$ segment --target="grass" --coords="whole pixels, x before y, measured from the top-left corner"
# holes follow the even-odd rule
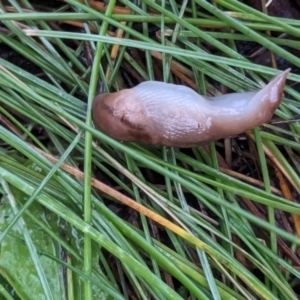
[[[125,75],[137,81],[158,79],[158,69],[164,81],[180,80],[203,94],[219,95],[224,87],[239,91],[255,89],[278,73],[276,65],[270,67],[256,64],[237,52],[235,41],[255,41],[274,55],[279,55],[295,67],[300,67],[300,59],[281,46],[286,45],[297,49],[299,42],[290,38],[300,36],[300,21],[268,16],[233,0],[211,2],[194,0],[190,7],[187,2],[142,0],[139,6],[133,1],[110,1],[106,8],[99,2],[90,1],[90,6],[73,0],[65,0],[56,11],[36,12],[29,1],[10,1],[10,7],[1,5],[0,21],[6,30],[0,32],[1,49],[11,48],[37,72],[29,70],[4,58],[0,58],[0,164],[0,191],[2,195],[0,215],[0,291],[2,299],[258,299],[296,299],[300,276],[297,250],[300,244],[300,206],[297,201],[300,188],[298,154],[299,124],[292,118],[299,113],[299,93],[294,87],[300,80],[300,75],[290,73],[284,101],[275,114],[287,125],[266,124],[247,133],[244,149],[233,141],[232,148],[221,141],[187,151],[115,141],[93,128],[90,111],[101,80],[106,91],[123,89]],[[93,50],[93,64],[83,63],[87,44]],[[287,38],[269,36],[268,30],[289,34]],[[240,170],[230,165],[230,156],[242,162]],[[87,102],[87,114],[83,109]]]

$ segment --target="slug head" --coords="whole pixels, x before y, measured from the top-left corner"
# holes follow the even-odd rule
[[[107,94],[100,94],[95,97],[92,109],[92,116],[95,127],[109,136],[120,141],[137,141],[144,143],[156,144],[157,140],[151,119],[148,116],[141,100],[129,89],[125,89],[118,92]]]

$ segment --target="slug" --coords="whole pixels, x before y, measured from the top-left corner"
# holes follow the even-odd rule
[[[279,74],[261,90],[241,93],[233,93],[211,98],[203,97],[190,88],[185,86],[153,81],[146,81],[130,89],[125,89],[118,92],[100,94],[95,97],[92,109],[92,116],[95,127],[109,136],[117,140],[185,148],[197,146],[226,137],[237,135],[269,121],[282,100],[285,82],[290,69]]]

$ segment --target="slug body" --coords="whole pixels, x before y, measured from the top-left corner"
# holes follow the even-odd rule
[[[125,89],[118,92],[107,94],[100,94],[95,97],[92,110],[93,122],[98,129],[112,138],[122,141],[130,141],[148,144],[155,144],[185,148],[196,146],[230,136],[240,134],[250,129],[269,121],[282,100],[284,86],[289,70],[286,70],[273,79],[262,90],[243,93],[233,93],[211,98],[203,97],[190,88],[184,86],[153,81],[146,81],[130,89]]]

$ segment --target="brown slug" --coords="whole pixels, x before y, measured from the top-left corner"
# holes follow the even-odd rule
[[[112,138],[122,141],[129,141],[148,144],[153,144],[185,148],[196,146],[227,137],[239,134],[269,121],[282,100],[285,81],[290,70],[288,69],[280,74],[272,80],[262,90],[240,93],[233,93],[211,98],[203,97],[190,88],[185,86],[153,81],[146,81],[130,89],[126,89],[113,93],[100,94],[95,97],[92,109],[92,116],[95,127]]]

